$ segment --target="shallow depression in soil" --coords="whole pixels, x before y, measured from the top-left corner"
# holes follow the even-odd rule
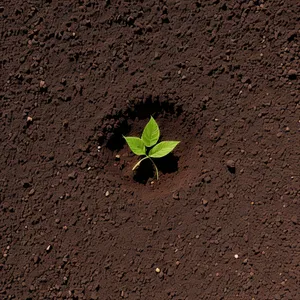
[[[144,103],[142,102],[128,108],[124,112],[119,111],[112,115],[108,115],[103,121],[102,130],[99,141],[102,147],[103,157],[107,159],[105,163],[105,169],[118,172],[121,179],[134,183],[149,184],[153,183],[156,179],[155,169],[152,162],[148,159],[144,160],[136,170],[132,171],[133,166],[143,157],[134,155],[126,143],[123,136],[132,136],[141,137],[142,131],[152,115],[160,127],[160,137],[159,141],[175,140],[180,142],[173,152],[164,157],[159,159],[155,159],[155,163],[158,167],[160,179],[164,180],[175,177],[180,171],[186,167],[187,161],[192,159],[194,148],[195,138],[201,131],[201,124],[197,123],[191,115],[175,104],[166,100],[167,101],[151,101]]]

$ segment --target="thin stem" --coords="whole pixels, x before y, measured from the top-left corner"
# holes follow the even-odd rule
[[[132,169],[133,172],[138,166],[139,166],[142,161],[150,157],[146,156],[140,160],[136,163]]]
[[[152,159],[151,157],[147,157],[150,159],[154,166],[155,167],[157,180],[159,180],[159,178],[158,169],[156,165]]]
[[[146,155],[146,156],[137,162],[132,169],[133,172],[139,165],[140,165],[142,161],[146,159],[150,159],[155,169],[156,173],[157,180],[159,180],[159,176],[158,169],[156,165],[152,159],[152,158]]]

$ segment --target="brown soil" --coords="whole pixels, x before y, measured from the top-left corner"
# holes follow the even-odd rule
[[[299,56],[300,10],[299,1],[227,1],[223,0],[205,1],[87,1],[16,1],[4,0],[0,6],[1,30],[0,83],[1,156],[0,193],[0,299],[72,299],[193,300],[274,299],[297,300],[300,294],[300,210],[299,205],[300,187],[300,111]],[[156,182],[151,166],[144,163],[135,175],[130,169],[137,160],[125,144],[121,134],[139,135],[151,114],[160,125],[163,138],[181,140],[173,154],[159,161],[160,181]]]

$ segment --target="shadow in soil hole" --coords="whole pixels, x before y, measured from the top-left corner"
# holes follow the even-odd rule
[[[156,178],[156,174],[155,169],[150,159],[145,159],[141,164],[136,170],[133,178],[136,181],[143,184],[146,184],[150,178]],[[158,159],[154,160],[155,163],[158,169],[159,175],[162,173],[165,174],[173,173],[177,171],[178,169],[178,162],[179,158],[173,154],[171,153],[165,157]]]
[[[133,122],[137,122],[140,120],[149,119],[152,115],[155,119],[159,116],[166,119],[170,119],[178,117],[183,111],[181,105],[175,105],[175,103],[170,101],[168,98],[147,96],[143,101],[138,101],[134,103],[129,104],[125,110],[116,111],[113,113],[108,115],[104,118],[100,127],[100,132],[98,140],[100,145],[104,145],[112,151],[119,150],[123,148],[125,144],[125,140],[123,139],[123,135],[129,134],[132,128]]]

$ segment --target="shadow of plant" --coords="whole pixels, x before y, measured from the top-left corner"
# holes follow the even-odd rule
[[[142,184],[146,184],[147,183],[149,179],[155,178],[155,169],[150,159],[145,159],[141,164],[136,170],[134,174],[133,179],[137,182]],[[170,153],[170,154],[162,158],[154,160],[159,172],[159,174],[169,174],[178,171],[178,162],[179,158],[172,153]]]

